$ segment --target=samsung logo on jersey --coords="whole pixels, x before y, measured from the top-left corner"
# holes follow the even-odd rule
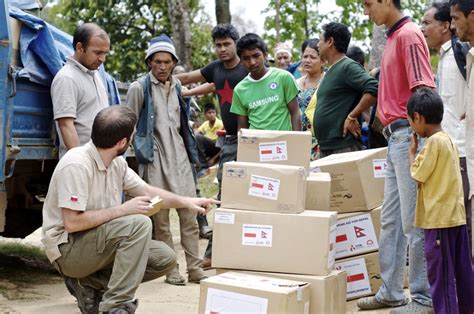
[[[275,96],[270,96],[266,98],[254,101],[249,104],[249,109],[254,109],[258,107],[266,105],[270,103],[277,102],[279,101],[279,96],[277,95],[273,95]]]

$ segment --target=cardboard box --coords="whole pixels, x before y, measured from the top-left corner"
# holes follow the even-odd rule
[[[251,162],[255,162],[301,166],[309,172],[311,142],[312,140],[310,131],[301,132],[293,131],[275,131],[265,130],[241,129],[238,134],[238,146],[237,161]]]
[[[379,252],[375,252],[359,256],[344,259],[336,261],[335,266],[336,270],[344,270],[347,274],[347,298],[348,300],[376,294],[382,284],[380,275],[379,258]]]
[[[307,282],[311,284],[310,289],[310,301],[309,314],[332,313],[346,313],[346,292],[347,288],[346,279],[346,273],[343,271],[334,271],[326,276],[317,276],[275,273],[262,272],[244,271],[237,271],[241,272],[263,276],[270,277]],[[220,274],[230,271],[235,271],[237,270],[217,269],[215,273]]]
[[[372,209],[381,205],[383,200],[385,171],[386,163],[387,148],[380,148],[355,152],[336,154],[311,162],[311,172],[329,172],[331,176],[331,209],[340,212],[348,212],[367,211]]]
[[[310,284],[306,282],[251,275],[251,274],[232,272],[228,272],[201,281],[200,286],[200,294],[199,313],[253,313],[257,314],[276,313],[288,314],[299,313],[304,314],[308,313],[310,304]]]
[[[330,210],[331,181],[330,173],[310,173],[306,180],[306,189],[305,206],[305,210]]]
[[[248,210],[285,213],[301,213],[304,209],[305,197],[306,175],[303,167],[242,162],[229,162],[224,164],[222,188],[222,207]]]
[[[380,234],[380,223],[381,207],[377,207],[369,212],[363,212],[342,214],[338,214],[337,218],[336,237],[336,252],[335,258],[338,259],[359,255],[378,250],[378,242]]]
[[[213,251],[212,266],[216,268],[224,268],[314,275],[327,275],[333,270],[335,246],[336,212],[306,211],[300,214],[284,214],[226,209],[222,208],[215,211],[213,231]]]

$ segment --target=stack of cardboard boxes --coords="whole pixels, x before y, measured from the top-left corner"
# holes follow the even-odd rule
[[[336,213],[325,206],[326,211],[305,210],[307,177],[309,172],[309,154],[311,142],[310,132],[294,132],[241,130],[239,135],[238,154],[238,162],[225,163],[223,171],[222,200],[221,208],[216,211],[214,217],[214,230],[212,267],[217,268],[220,275],[201,282],[200,312],[217,310],[221,311],[232,302],[233,311],[240,312],[245,310],[248,303],[252,303],[247,297],[263,297],[260,282],[271,282],[275,285],[305,288],[310,291],[308,300],[304,298],[304,292],[282,292],[285,296],[285,304],[296,302],[296,307],[282,306],[277,309],[279,313],[308,313],[343,313],[346,309],[345,297],[346,285],[346,275],[344,271],[334,271],[334,265],[336,249]],[[275,298],[268,297],[262,304],[259,309],[270,308],[270,304]],[[330,189],[320,193],[327,193],[328,200]],[[292,293],[296,293],[297,299],[292,298]],[[227,270],[238,270],[228,274]]]
[[[347,300],[375,294],[381,285],[378,255],[378,243],[380,232],[380,216],[383,197],[387,148],[381,148],[356,152],[332,155],[322,159],[311,162],[310,173],[307,184],[306,208],[320,210],[330,209],[338,212],[338,218],[336,230],[336,240],[335,265],[336,269],[347,271]],[[326,199],[321,197],[321,191],[331,190]]]

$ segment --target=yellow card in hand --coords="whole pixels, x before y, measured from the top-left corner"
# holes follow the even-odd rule
[[[162,199],[158,196],[156,196],[150,200],[150,209],[145,213],[144,214],[150,217],[151,216],[159,212],[161,208]]]

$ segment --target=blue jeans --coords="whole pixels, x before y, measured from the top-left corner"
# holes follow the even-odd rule
[[[407,253],[407,244],[409,249],[409,286],[412,299],[424,305],[432,305],[427,275],[427,267],[424,252],[424,230],[414,227],[414,220],[417,188],[416,183],[411,177],[408,151],[412,133],[411,128],[405,127],[394,131],[388,141],[388,149],[387,164],[384,193],[384,201],[381,216],[381,230],[379,247],[380,255],[380,263],[382,286],[376,295],[376,299],[392,306],[405,304],[405,296],[403,288]]]

